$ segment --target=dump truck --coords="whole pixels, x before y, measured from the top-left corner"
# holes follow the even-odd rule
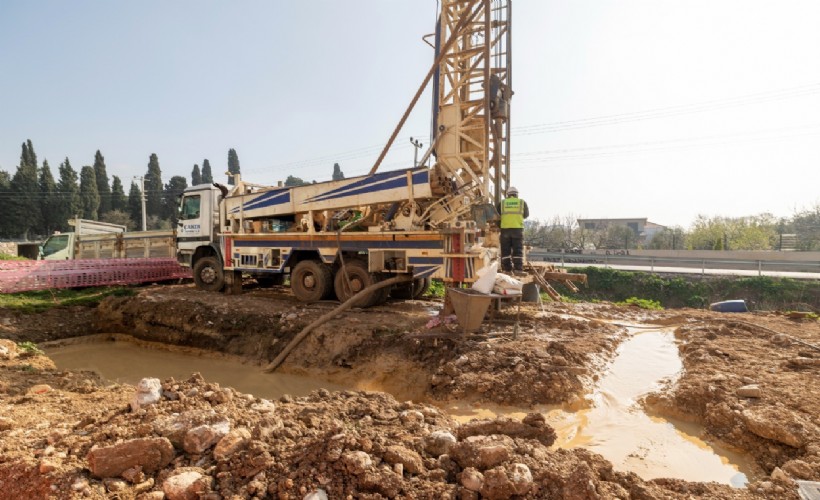
[[[493,207],[509,185],[510,37],[510,1],[443,0],[434,36],[434,61],[416,96],[368,175],[295,187],[251,184],[235,174],[232,186],[204,185],[189,187],[182,195],[177,232],[177,258],[181,265],[192,267],[195,284],[204,290],[239,290],[243,275],[253,276],[263,285],[281,283],[288,276],[294,296],[305,302],[335,297],[343,302],[368,286],[398,274],[413,278],[408,284],[373,293],[363,305],[379,304],[392,295],[403,298],[414,297],[433,277],[453,284],[474,282],[477,271],[498,253],[498,231],[490,222],[496,216]],[[432,81],[435,107],[432,142],[417,167],[379,173],[378,168],[422,91]]]
[[[126,226],[76,218],[67,222],[75,230],[71,232],[57,233],[52,235],[41,245],[38,260],[114,259],[119,258],[174,258],[176,254],[175,249],[176,240],[173,231],[157,231],[127,232]]]

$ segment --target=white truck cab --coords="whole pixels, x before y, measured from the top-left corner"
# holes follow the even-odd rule
[[[68,224],[74,228],[74,232],[62,233],[56,233],[48,238],[40,247],[39,260],[71,260],[78,258],[77,251],[80,240],[84,237],[122,234],[126,231],[126,227],[122,225],[108,223],[77,218],[68,221]],[[109,238],[116,238],[116,236],[112,236]]]

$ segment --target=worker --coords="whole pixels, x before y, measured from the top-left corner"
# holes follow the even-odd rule
[[[502,271],[508,273],[523,274],[523,237],[524,219],[529,218],[529,211],[526,202],[518,197],[519,193],[517,188],[509,187],[507,191],[507,197],[495,207],[500,215],[500,223],[501,233],[500,238]]]

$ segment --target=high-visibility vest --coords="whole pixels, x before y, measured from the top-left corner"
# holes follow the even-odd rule
[[[501,220],[500,227],[503,229],[511,229],[513,228],[520,229],[524,227],[524,203],[522,199],[511,197],[502,201],[501,206]]]

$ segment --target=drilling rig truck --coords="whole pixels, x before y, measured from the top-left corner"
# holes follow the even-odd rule
[[[509,152],[511,81],[510,0],[443,0],[434,37],[435,61],[413,101],[370,172],[364,176],[294,187],[264,186],[250,183],[235,174],[232,186],[201,185],[188,188],[182,195],[177,233],[177,258],[181,265],[191,267],[197,287],[213,291],[241,288],[242,274],[254,276],[261,285],[282,283],[287,275],[294,295],[302,301],[317,301],[335,296],[343,302],[371,284],[401,273],[413,277],[409,284],[372,293],[363,305],[379,304],[391,295],[407,299],[418,294],[433,277],[449,283],[470,283],[476,279],[476,271],[497,254],[498,234],[489,221],[495,218],[493,207],[509,185]],[[435,106],[432,144],[417,167],[379,173],[378,167],[425,87],[432,81]]]

